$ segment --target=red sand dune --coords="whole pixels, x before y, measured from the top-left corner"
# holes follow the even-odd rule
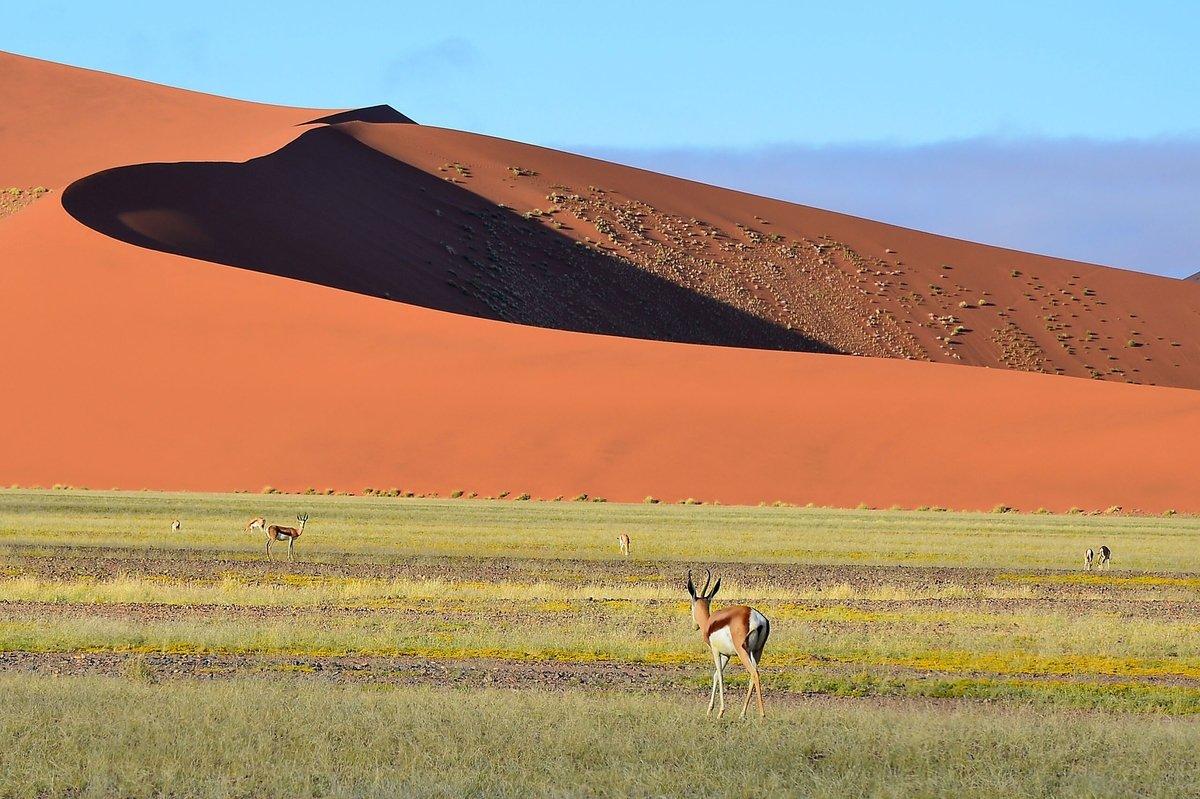
[[[543,498],[585,492],[617,500],[694,497],[725,502],[791,501],[830,504],[1089,507],[1200,510],[1192,478],[1200,466],[1200,392],[1126,384],[1121,380],[1200,388],[1200,286],[962,242],[705,186],[516,143],[415,125],[378,108],[307,126],[332,112],[266,107],[0,54],[0,184],[53,190],[0,218],[0,334],[6,342],[0,410],[0,482],[201,489],[397,486],[418,491],[530,492]],[[1029,374],[1014,369],[1102,374],[1103,381]],[[903,358],[1013,367],[993,370],[907,361]],[[865,358],[771,350],[821,350],[893,356]]]

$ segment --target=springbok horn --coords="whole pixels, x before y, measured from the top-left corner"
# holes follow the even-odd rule
[[[688,571],[687,584],[687,588],[691,597],[695,599],[697,595],[696,594],[695,587],[692,578],[692,573],[690,569]]]
[[[711,572],[707,569],[705,569],[706,575],[706,581],[703,589],[700,593],[700,597],[707,597],[707,592],[711,582]]]

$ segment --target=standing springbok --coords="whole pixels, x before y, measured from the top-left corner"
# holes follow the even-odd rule
[[[625,532],[618,534],[617,539],[620,550],[624,557],[628,558],[630,555],[630,536]]]
[[[177,533],[181,530],[181,523],[179,519],[175,519],[171,525],[172,532]]]
[[[1085,552],[1084,564],[1087,571],[1091,571],[1093,567],[1094,551],[1092,548],[1088,548]]]
[[[1100,546],[1099,561],[1098,567],[1102,569],[1111,568],[1111,550],[1105,545]]]
[[[266,556],[270,561],[270,547],[273,542],[287,540],[289,544],[289,560],[294,560],[294,543],[302,534],[306,523],[309,518],[309,514],[299,514],[296,519],[300,522],[299,528],[281,526],[272,524],[267,529]]]
[[[697,594],[689,569],[687,587],[691,600],[691,610],[696,629],[701,630],[705,641],[709,646],[714,660],[715,668],[709,706],[706,715],[710,716],[719,694],[720,700],[718,719],[725,713],[723,671],[732,656],[736,655],[751,677],[740,718],[745,718],[752,693],[757,691],[757,701],[760,717],[765,716],[758,665],[770,632],[770,621],[756,609],[743,605],[733,605],[711,614],[710,604],[720,587],[721,579],[717,580],[710,593],[711,573],[706,569],[706,582],[704,588]]]
[[[265,531],[267,527],[265,517],[257,517],[249,521],[244,530],[249,534],[255,530],[266,532]]]

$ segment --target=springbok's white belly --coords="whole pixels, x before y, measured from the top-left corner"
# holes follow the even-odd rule
[[[729,626],[725,627],[712,633],[709,638],[710,645],[714,651],[731,657],[736,655],[736,651]]]

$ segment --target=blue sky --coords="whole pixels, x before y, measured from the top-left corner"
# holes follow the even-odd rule
[[[925,195],[913,158],[939,170],[938,148],[950,147],[960,162],[973,141],[985,162],[1023,148],[1049,147],[1014,159],[1013,168],[1055,173],[1063,140],[1103,145],[1069,165],[1091,208],[1107,196],[1113,216],[1132,201],[1127,180],[1138,177],[1153,194],[1155,180],[1119,168],[1125,150],[1185,146],[1200,140],[1199,3],[982,3],[624,2],[590,3],[216,2],[183,4],[115,1],[104,3],[37,2],[6,7],[0,49],[230,96],[295,105],[346,107],[387,102],[421,122],[627,159],[650,167],[666,150],[676,154],[669,168],[694,177],[954,234],[1116,264],[1108,243],[1089,249],[1086,229],[1057,239],[1043,231],[1056,227],[1045,202],[1036,208],[1043,233],[1024,236],[1013,212],[991,225],[986,219],[1011,207],[980,208],[977,225],[952,221],[954,186],[948,207],[920,208],[899,189],[892,200],[866,202],[882,173],[904,173],[903,183]],[[1132,267],[1172,274],[1199,270],[1186,243],[1174,242]],[[883,172],[865,174],[852,154],[858,152]],[[1002,197],[1006,204],[1023,202],[1019,185]],[[964,173],[976,181],[990,173],[971,166]],[[827,176],[808,180],[817,161]],[[793,177],[785,186],[775,178],[781,171]],[[1146,203],[1147,216],[1166,199]]]

